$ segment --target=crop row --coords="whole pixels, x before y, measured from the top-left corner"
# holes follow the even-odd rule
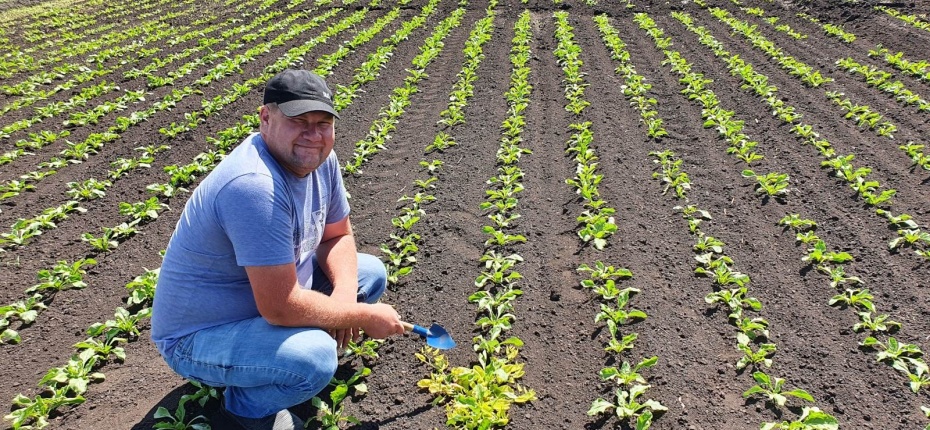
[[[93,28],[88,32],[88,41],[70,44],[62,44],[53,37],[49,37],[49,43],[24,50],[12,50],[16,55],[5,56],[4,60],[0,62],[0,77],[7,78],[18,72],[34,71],[61,62],[65,59],[79,55],[135,37],[138,37],[146,32],[137,30],[127,31],[122,28],[112,28],[103,34]],[[121,14],[136,14],[134,18],[142,22],[142,26],[146,26],[145,22],[152,23],[159,23],[164,20],[177,16],[177,12],[166,13],[160,9],[145,11],[171,3],[164,0],[139,3],[137,7],[127,7],[128,3],[121,3],[109,13],[114,19]],[[182,5],[188,5],[194,2],[179,2],[172,6],[179,9]],[[37,58],[29,54],[44,53],[44,58]],[[152,21],[145,21],[156,15],[160,15],[159,19]],[[46,19],[36,18],[35,23],[44,23]],[[46,50],[56,46],[60,48],[50,51]],[[161,27],[165,24],[156,24]]]
[[[595,321],[605,321],[610,335],[605,351],[612,352],[617,355],[621,365],[605,367],[598,373],[602,381],[613,381],[617,386],[613,401],[597,398],[587,413],[595,416],[613,409],[619,420],[635,420],[636,429],[645,429],[652,425],[654,412],[665,412],[667,408],[654,399],[639,400],[651,386],[640,372],[657,364],[658,356],[643,358],[637,362],[624,360],[621,354],[632,349],[639,334],[632,330],[618,337],[618,331],[621,325],[628,325],[647,318],[645,311],[630,307],[631,298],[642,291],[631,287],[620,289],[617,283],[623,279],[631,278],[633,274],[630,270],[609,265],[597,260],[593,267],[583,264],[577,268],[579,272],[588,273],[588,278],[581,281],[581,285],[594,291],[601,301],[601,312],[596,315]],[[647,93],[652,86],[644,82],[645,78],[636,72],[624,43],[605,14],[593,17],[606,47],[610,50],[612,58],[621,62],[616,72],[624,77],[626,84],[622,91],[632,105],[640,112],[641,119],[647,126],[647,137],[658,140],[667,134],[655,108],[658,102]]]
[[[419,250],[418,243],[422,237],[412,231],[415,226],[426,213],[422,206],[436,200],[435,196],[428,194],[429,190],[435,187],[442,161],[434,159],[430,161],[422,160],[419,164],[426,169],[429,176],[426,180],[417,179],[413,182],[418,191],[412,197],[404,195],[397,201],[406,203],[399,215],[391,220],[396,232],[389,236],[394,241],[390,244],[383,244],[379,247],[387,259],[388,282],[389,288],[394,289],[400,281],[400,277],[410,274],[416,261],[416,254]],[[361,393],[362,385],[358,384],[359,379],[371,373],[371,369],[363,365],[352,378],[344,381],[334,378],[330,384],[336,387],[330,395],[331,404],[318,397],[312,399],[313,405],[318,408],[317,418],[325,428],[330,428],[342,422],[358,423],[356,418],[345,413],[342,403],[351,386]],[[421,60],[413,60],[415,64],[422,64],[423,70],[432,61],[421,63],[423,57],[434,57],[440,53],[430,47],[442,46],[442,41],[458,24],[464,9],[459,8],[437,26],[433,36],[420,47],[421,53]],[[377,349],[380,345],[379,341],[367,339],[358,343],[351,343],[348,348],[349,354],[371,359],[378,357]],[[474,40],[474,33],[487,32],[486,23],[479,21],[470,41]],[[438,2],[434,2],[422,17],[428,16]],[[429,153],[432,149],[428,146],[425,151]]]
[[[97,370],[108,362],[123,362],[126,357],[125,350],[121,345],[129,341],[139,339],[141,335],[139,322],[149,317],[158,271],[147,271],[126,285],[129,292],[125,307],[118,307],[113,319],[95,323],[88,327],[86,332],[90,337],[73,345],[77,350],[63,366],[49,369],[37,384],[46,392],[30,397],[20,394],[12,400],[12,411],[3,418],[10,421],[13,429],[40,429],[48,426],[48,415],[64,405],[79,405],[85,401],[84,395],[90,383],[100,382],[105,379],[105,375]],[[79,267],[72,275],[73,284],[82,283],[80,276],[84,272]]]
[[[856,40],[856,36],[852,33],[848,32],[841,26],[829,23],[823,23],[822,21],[815,17],[805,13],[798,13],[797,16],[807,20],[822,27],[825,33],[831,36],[839,39],[848,44]]]
[[[527,241],[522,235],[510,233],[519,217],[517,194],[523,190],[522,182],[523,172],[518,165],[520,155],[531,152],[521,147],[523,127],[523,113],[528,105],[531,88],[528,82],[529,70],[530,13],[524,12],[515,24],[515,34],[510,56],[512,67],[510,86],[506,94],[509,107],[509,115],[502,125],[504,131],[497,154],[498,174],[488,180],[487,200],[479,205],[494,225],[482,228],[487,237],[484,254],[479,259],[485,269],[476,278],[474,284],[479,290],[469,296],[469,301],[478,307],[479,318],[475,323],[480,333],[472,339],[472,347],[477,353],[477,365],[451,368],[447,358],[437,350],[426,347],[416,356],[431,367],[431,374],[418,382],[418,386],[427,389],[437,402],[445,402],[447,425],[470,429],[498,427],[509,423],[509,410],[513,403],[525,403],[535,399],[535,391],[526,389],[516,382],[524,375],[523,364],[518,361],[519,349],[524,343],[517,337],[503,338],[515,319],[513,301],[523,293],[516,284],[523,276],[515,269],[524,259],[512,249],[515,244]],[[486,31],[490,30],[496,3],[492,1],[487,10]]]
[[[890,206],[892,197],[897,193],[894,189],[881,190],[881,184],[875,180],[866,178],[873,170],[868,167],[857,167],[852,164],[855,155],[838,155],[830,143],[815,132],[813,126],[800,121],[800,115],[791,118],[775,115],[793,127],[789,130],[805,144],[809,144],[817,148],[824,160],[820,165],[832,168],[837,176],[846,180],[849,184],[869,206]],[[753,70],[752,65],[728,51],[702,27],[695,27],[685,15],[677,14],[680,20],[693,31],[700,35],[700,40],[711,48],[716,56],[726,61],[732,75],[740,76],[744,83],[744,89],[751,89],[768,104],[775,109],[788,107],[793,109],[777,97],[777,88],[767,83],[769,78]],[[903,246],[914,248],[916,254],[930,259],[930,235],[920,229],[908,214],[894,216],[889,210],[885,209],[877,213],[888,220],[891,228],[896,231],[899,237],[889,242],[889,248],[893,250]],[[913,152],[921,149],[912,146],[902,145],[900,149]]]
[[[919,16],[902,13],[892,8],[880,5],[874,8],[911,25],[914,27],[930,32],[930,22],[927,21],[925,16],[922,20]]]
[[[386,144],[405,110],[410,103],[410,97],[418,92],[418,82],[426,77],[425,69],[441,52],[443,48],[443,39],[455,28],[461,24],[461,18],[465,12],[465,8],[458,8],[447,18],[440,23],[432,35],[424,41],[420,48],[420,53],[411,61],[414,68],[410,69],[403,85],[394,88],[388,104],[381,109],[376,120],[372,124],[367,135],[362,139],[355,143],[355,149],[351,160],[346,162],[343,167],[344,171],[350,173],[361,173],[360,167],[373,155],[386,148]],[[377,62],[383,62],[390,53],[379,53]]]
[[[808,262],[818,271],[828,275],[831,280],[831,287],[858,286],[864,282],[859,278],[847,275],[843,265],[854,260],[847,252],[837,252],[828,250],[825,244],[813,231],[817,224],[812,221],[802,219],[796,215],[788,215],[778,222],[796,231],[798,242],[811,246],[803,260]],[[916,392],[922,387],[930,384],[927,373],[927,366],[920,357],[923,353],[914,345],[902,344],[893,338],[889,338],[888,343],[884,345],[873,337],[869,337],[859,345],[872,348],[885,352],[879,354],[878,361],[886,361],[909,377],[912,391]],[[867,289],[853,288],[848,287],[830,300],[830,305],[842,305],[857,309],[860,322],[853,327],[855,331],[869,330],[875,333],[884,333],[900,329],[900,324],[890,320],[888,315],[874,315],[876,309],[872,303],[872,296]],[[702,27],[694,27],[688,15],[681,13],[674,13],[676,18],[686,24],[690,30],[702,35],[702,43],[715,47],[715,52],[722,53],[722,47]],[[908,227],[916,229],[916,223],[907,218],[897,220]],[[907,240],[902,236],[893,241],[895,248]],[[878,214],[891,215],[885,211],[878,208]]]
[[[744,354],[736,364],[737,369],[751,367],[756,384],[743,393],[744,398],[760,394],[784,412],[788,396],[814,403],[814,398],[805,390],[798,388],[787,390],[783,388],[785,380],[771,375],[762,370],[760,366],[771,367],[773,362],[770,357],[777,349],[775,344],[770,341],[768,321],[760,317],[748,317],[743,313],[748,310],[759,312],[763,306],[759,300],[748,295],[749,276],[732,268],[735,261],[724,253],[724,242],[704,233],[700,225],[712,219],[709,212],[689,203],[689,205],[676,207],[687,221],[689,230],[695,237],[694,249],[698,263],[695,273],[712,279],[716,290],[705,297],[707,304],[720,303],[729,309],[728,319],[736,328],[737,348]],[[776,429],[805,428],[816,423],[825,428],[839,428],[835,418],[815,407],[803,407],[801,414],[794,422],[767,422],[762,424],[762,429]],[[677,178],[679,183],[688,182],[687,173],[680,170],[680,161],[672,151],[652,152],[662,171],[654,176],[662,178],[668,190],[669,178]],[[658,46],[661,40],[662,46],[669,47],[670,43],[663,33],[646,14],[636,14],[636,21],[641,27],[652,35]],[[687,76],[692,67],[677,51],[664,50],[667,63],[672,64],[672,69]],[[692,187],[680,187],[680,196]],[[677,19],[688,18],[683,14],[675,13]],[[693,94],[700,98],[687,87],[684,94]],[[686,80],[682,78],[682,83],[687,85]]]

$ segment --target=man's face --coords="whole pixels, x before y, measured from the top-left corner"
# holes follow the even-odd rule
[[[265,105],[260,109],[260,132],[272,155],[279,164],[299,177],[303,177],[311,173],[324,162],[334,147],[334,117],[329,113],[322,111],[313,111],[294,117],[287,117],[278,108]]]

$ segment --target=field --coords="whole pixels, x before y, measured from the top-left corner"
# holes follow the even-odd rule
[[[447,426],[526,429],[601,428],[722,429],[777,428],[930,429],[930,372],[921,350],[930,342],[930,12],[925,4],[842,1],[719,0],[659,2],[636,0],[468,0],[344,1],[321,0],[0,2],[0,381],[4,428],[99,429],[226,428],[214,419],[218,401],[171,372],[149,341],[148,313],[161,256],[191,190],[255,125],[265,80],[287,66],[316,70],[337,90],[337,153],[343,166],[358,247],[385,260],[392,278],[386,300],[409,322],[443,324],[459,345],[439,356],[410,334],[360,348],[343,358],[333,389],[294,410],[314,428],[324,428],[320,416],[353,428],[421,429]]]

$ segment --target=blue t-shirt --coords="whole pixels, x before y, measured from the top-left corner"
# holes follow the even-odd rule
[[[300,284],[310,286],[313,271],[311,257],[320,243],[325,225],[343,220],[349,213],[349,207],[335,152],[331,153],[321,166],[308,176],[299,178],[279,165],[273,158],[260,134],[256,133],[249,136],[220,163],[194,191],[187,203],[169,243],[158,280],[152,315],[152,339],[163,354],[168,355],[178,339],[200,329],[259,316],[245,266],[263,266],[295,263]]]

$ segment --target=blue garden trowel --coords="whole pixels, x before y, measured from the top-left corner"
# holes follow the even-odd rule
[[[418,325],[411,324],[406,322],[402,322],[406,331],[417,334],[426,340],[427,345],[442,350],[446,350],[455,347],[456,343],[445,329],[441,326],[435,323],[428,329]]]

